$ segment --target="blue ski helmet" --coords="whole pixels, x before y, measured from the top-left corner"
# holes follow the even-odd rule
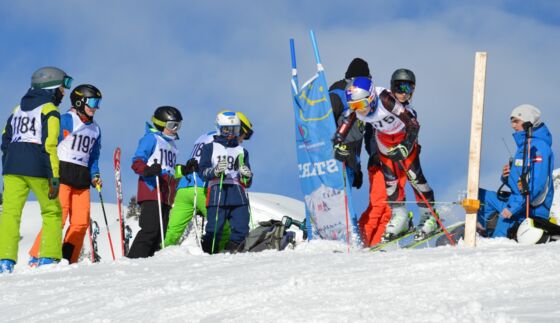
[[[368,108],[366,107],[374,108],[377,103],[377,94],[376,94],[373,82],[369,77],[356,77],[351,79],[347,86],[345,91],[346,97],[348,103],[348,107],[352,110],[358,111]]]

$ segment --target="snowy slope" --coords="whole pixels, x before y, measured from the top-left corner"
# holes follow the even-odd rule
[[[110,322],[387,322],[560,322],[560,281],[557,277],[560,260],[560,243],[534,246],[521,246],[512,241],[498,240],[480,240],[477,248],[455,247],[374,253],[357,249],[345,254],[346,246],[335,242],[319,241],[299,244],[295,250],[229,255],[205,255],[193,246],[186,245],[166,248],[150,259],[109,261],[107,255],[102,263],[92,264],[87,261],[72,265],[65,264],[34,269],[18,265],[14,274],[0,276],[0,310],[3,322],[21,321]],[[294,212],[303,212],[303,205],[299,202],[276,196],[262,195],[262,206],[255,192],[252,197],[254,217],[267,207],[287,208],[274,214],[278,217],[295,207]],[[36,204],[27,203],[24,219],[38,212]],[[94,210],[96,216],[103,223],[99,208]],[[116,214],[108,204],[107,213]],[[106,239],[103,232],[99,240]]]

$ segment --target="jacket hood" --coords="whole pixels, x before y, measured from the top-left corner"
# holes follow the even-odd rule
[[[29,89],[27,93],[22,97],[20,106],[23,111],[30,111],[46,103],[53,102],[54,98],[54,92],[48,90],[42,89]]]

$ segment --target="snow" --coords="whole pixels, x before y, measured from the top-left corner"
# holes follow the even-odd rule
[[[223,254],[210,256],[202,253],[189,239],[181,246],[168,247],[151,258],[134,260],[123,258],[111,262],[106,243],[106,233],[103,229],[99,237],[103,261],[94,265],[87,260],[71,265],[63,263],[54,266],[31,269],[25,266],[25,250],[13,275],[0,275],[0,311],[3,322],[19,321],[160,322],[445,322],[558,322],[560,317],[560,282],[557,278],[560,261],[560,243],[530,246],[522,246],[506,239],[479,239],[477,248],[473,249],[463,246],[372,253],[354,248],[347,254],[345,244],[327,241],[302,242],[293,250],[231,255]],[[251,198],[255,220],[270,216],[278,218],[285,214],[303,217],[303,203],[277,195],[253,193]],[[21,248],[27,249],[37,229],[38,205],[34,202],[28,202],[24,211]],[[113,228],[117,208],[109,203],[106,207]],[[104,224],[99,206],[94,204],[93,213],[104,230]],[[115,228],[113,240],[119,239]]]

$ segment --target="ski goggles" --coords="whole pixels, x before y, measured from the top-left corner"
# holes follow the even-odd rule
[[[73,78],[69,76],[66,75],[63,79],[62,86],[63,84],[64,88],[69,89],[71,88],[73,82]]]
[[[367,108],[371,107],[372,98],[371,96],[360,100],[352,101],[348,101],[348,105],[349,109],[356,111],[361,111],[366,109]]]
[[[396,82],[395,87],[394,85],[394,90],[396,93],[407,94],[412,94],[414,91],[414,84],[411,82]]]
[[[165,128],[171,131],[178,131],[181,127],[181,121],[167,121],[165,124]]]
[[[101,98],[86,98],[85,102],[88,107],[92,109],[99,109],[101,100]]]
[[[220,129],[220,135],[223,136],[229,136],[233,135],[234,136],[239,136],[240,132],[240,126],[236,125],[238,126],[221,126]],[[248,139],[247,137],[244,139]]]

